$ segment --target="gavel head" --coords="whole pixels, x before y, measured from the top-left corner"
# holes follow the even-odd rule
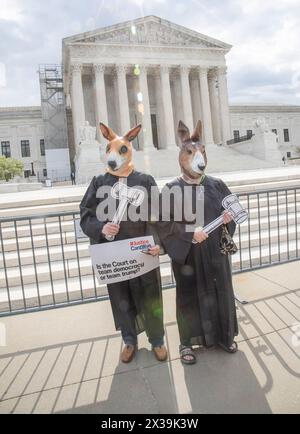
[[[126,184],[120,183],[116,183],[112,189],[112,197],[120,201],[125,200],[132,205],[136,207],[137,207],[141,206],[144,200],[145,196],[145,192],[139,189],[129,188]]]
[[[234,194],[228,196],[223,200],[222,204],[225,210],[229,211],[234,220],[236,224],[241,224],[245,222],[248,218],[248,212],[244,209],[239,201],[238,197]]]
[[[141,124],[131,130],[126,134],[124,136],[120,137],[109,127],[100,122],[100,129],[103,135],[109,142],[106,148],[106,153],[107,171],[111,174],[118,177],[128,177],[132,173],[133,169],[132,159],[133,157],[133,147],[131,142],[137,137],[141,130]]]

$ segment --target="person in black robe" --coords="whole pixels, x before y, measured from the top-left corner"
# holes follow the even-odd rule
[[[193,231],[187,229],[193,222],[184,220],[184,204],[188,202],[182,200],[179,205],[171,195],[170,221],[161,221],[160,226],[160,236],[164,248],[171,258],[176,284],[177,318],[181,343],[180,350],[182,363],[191,364],[196,363],[196,358],[192,346],[197,345],[208,347],[218,345],[228,352],[233,353],[237,351],[237,345],[234,341],[234,337],[238,335],[238,328],[235,301],[232,283],[232,273],[228,257],[220,252],[221,227],[216,230],[208,236],[201,229]],[[225,197],[231,194],[230,190],[221,180],[205,175],[205,170],[207,163],[205,148],[201,143],[201,135],[202,127],[200,121],[191,138],[188,128],[181,121],[178,130],[182,143],[179,160],[183,175],[166,184],[162,192],[162,202],[167,191],[175,187],[181,190],[183,198],[187,193],[192,199],[193,206],[192,211],[196,211],[196,201],[200,200],[199,185],[204,191],[204,226],[216,219],[223,213],[222,202]],[[229,214],[224,212],[224,221],[232,237],[235,231],[235,224]],[[182,217],[180,221],[175,219],[175,210],[182,206]]]
[[[81,219],[81,227],[83,231],[90,239],[91,244],[107,243],[106,235],[115,236],[115,241],[153,235],[156,242],[159,242],[155,227],[155,223],[151,222],[150,213],[148,220],[135,222],[127,220],[115,225],[106,220],[100,220],[97,216],[97,207],[103,199],[97,199],[97,190],[103,186],[114,186],[118,181],[126,179],[126,183],[129,188],[142,187],[148,192],[149,210],[151,209],[151,188],[158,188],[152,176],[135,171],[132,162],[132,147],[131,142],[141,130],[141,126],[136,127],[123,137],[119,137],[107,126],[100,124],[101,131],[106,139],[110,142],[107,148],[108,169],[106,174],[94,178],[91,183],[80,205]],[[162,300],[161,277],[159,268],[139,277],[118,283],[108,285],[108,291],[115,323],[116,329],[121,331],[125,346],[121,356],[123,363],[130,363],[135,353],[137,345],[137,335],[146,331],[156,357],[160,361],[165,361],[167,357],[167,351],[164,345],[163,309]],[[157,245],[148,251],[150,255],[158,256],[161,248]]]

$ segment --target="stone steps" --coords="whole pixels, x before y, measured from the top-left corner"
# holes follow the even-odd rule
[[[39,215],[43,216],[48,214],[55,213],[57,214],[67,212],[75,212],[75,213],[79,212],[79,202],[64,202],[66,203],[54,204],[50,203],[46,205],[34,206],[23,207],[4,209],[0,209],[0,218],[18,218],[26,216],[27,217]]]
[[[0,218],[6,219],[13,218],[20,218],[25,216],[27,217],[40,215],[45,216],[52,213],[56,213],[58,214],[67,212],[74,213],[79,213],[79,204],[83,196],[79,196],[75,201],[66,201],[62,203],[53,203],[49,202],[48,204],[40,205],[33,205],[25,207],[4,208],[0,209]],[[270,182],[262,184],[255,184],[257,185],[249,184],[239,185],[230,187],[232,193],[237,193],[258,192],[262,190],[267,190],[285,188],[292,188],[296,185],[294,180],[285,180],[287,181],[274,182]],[[299,179],[298,185],[300,185],[300,177]]]
[[[269,190],[282,189],[294,188],[295,186],[300,185],[300,178],[299,178],[295,180],[287,180],[276,182],[278,181],[260,183],[258,184],[256,183],[239,185],[235,186],[229,186],[230,190],[234,193],[249,193]]]
[[[45,206],[50,204],[54,205],[58,205],[66,203],[79,202],[85,193],[87,186],[82,186],[78,187],[68,187],[60,188],[44,189],[38,192],[32,192],[29,194],[0,195],[0,210],[9,209],[21,208],[34,207]]]
[[[34,250],[34,255],[32,248],[25,249],[21,250],[19,255],[14,251],[5,254],[5,264],[7,268],[18,267],[20,261],[23,267],[28,265],[49,263],[49,259],[53,263],[64,260],[75,260],[89,257],[89,242],[78,242],[80,243],[65,244],[62,251],[61,246],[43,247],[36,247]],[[243,250],[248,249],[250,244],[252,247],[267,246],[280,240],[281,244],[289,239],[290,240],[297,240],[297,229],[295,225],[289,225],[288,229],[283,227],[278,229],[277,224],[275,227],[268,229],[261,230],[261,232],[255,231],[250,231],[250,237],[248,232],[241,232],[239,241],[238,231],[235,237],[235,241],[238,247]],[[4,267],[3,256],[2,254],[0,257],[0,268]],[[300,237],[298,232],[299,244],[300,246]]]
[[[26,206],[26,201],[19,203],[11,202],[9,207],[0,206],[0,217],[34,217],[31,222],[27,219],[18,220],[16,224],[0,221],[0,297],[1,306],[7,302],[6,277],[12,300],[19,306],[24,293],[30,299],[32,304],[37,303],[37,294],[38,288],[44,303],[53,303],[53,293],[59,302],[95,296],[95,282],[89,254],[89,243],[87,239],[76,240],[73,217],[79,217],[78,204],[86,189],[82,187],[75,192],[65,192],[64,197],[37,197]],[[279,260],[279,241],[281,259],[295,258],[299,252],[300,202],[300,192],[292,190],[300,184],[300,174],[295,173],[290,176],[269,176],[267,184],[262,172],[256,181],[247,176],[242,180],[232,178],[229,183],[233,192],[241,192],[240,200],[246,209],[250,205],[250,222],[238,228],[235,239],[240,251],[232,257],[233,270],[245,269],[250,266],[257,266]],[[173,281],[168,257],[162,257],[162,279],[164,284],[169,284]],[[251,196],[249,202],[242,192],[257,192],[280,187],[291,188],[288,194],[271,192],[258,196]],[[96,281],[97,296],[106,294],[106,286],[100,286]],[[69,212],[75,215],[63,216],[59,219],[55,214]],[[160,187],[166,183],[167,179],[159,181]],[[49,213],[54,216],[38,218]],[[22,280],[20,274],[19,262],[22,269]],[[5,264],[3,259],[3,249],[5,253]],[[251,246],[251,258],[249,252],[249,246]],[[295,198],[298,204],[295,208]],[[5,265],[7,273],[3,272]],[[297,210],[297,222],[295,216]]]
[[[10,228],[6,228],[6,235],[11,235],[2,241],[5,253],[5,264],[10,272],[19,274],[19,260],[25,273],[25,267],[28,266],[28,274],[34,281],[34,271],[33,264],[44,265],[48,268],[48,264],[50,259],[54,272],[57,267],[63,266],[63,259],[70,265],[68,261],[77,261],[77,269],[78,267],[78,260],[89,258],[89,244],[87,240],[76,241],[73,222],[67,221],[61,223],[62,233],[57,233],[60,227],[59,223],[50,223],[46,225],[48,235],[34,235],[32,239],[29,237],[12,237],[12,233],[9,234]],[[285,203],[281,205],[280,213],[277,217],[277,208],[270,211],[270,220],[266,209],[261,209],[261,215],[260,219],[253,217],[253,212],[257,214],[257,209],[251,209],[250,216],[249,225],[246,224],[239,227],[235,239],[239,248],[243,250],[248,249],[250,244],[249,239],[251,240],[251,249],[260,245],[264,247],[274,243],[282,243],[288,240],[292,241],[297,239],[297,234],[300,223],[300,214],[295,225],[295,214],[290,213],[288,219],[288,226],[285,212],[286,208]],[[45,230],[45,225],[37,225],[37,231]],[[0,255],[0,266],[4,267],[3,255]],[[21,227],[24,233],[29,230],[25,225]],[[38,269],[38,274],[43,273],[44,268]],[[294,206],[291,206],[291,211],[294,212]],[[239,244],[239,239],[238,234],[240,234],[241,241]],[[19,256],[16,252],[19,246]],[[56,279],[55,272],[52,278]],[[2,276],[4,280],[4,274],[2,271]],[[50,233],[50,228],[54,232]]]
[[[7,271],[7,278],[9,283],[10,293],[13,293],[22,291],[22,283],[27,296],[27,289],[29,288],[37,294],[37,288],[46,288],[49,290],[52,286],[50,276],[50,268],[51,266],[52,280],[55,293],[58,285],[61,289],[63,285],[66,292],[75,290],[70,284],[76,282],[80,287],[80,275],[84,286],[88,281],[91,286],[85,286],[86,290],[94,287],[94,281],[91,262],[90,258],[85,258],[80,260],[80,272],[79,274],[78,261],[67,261],[65,269],[62,262],[52,263],[49,268],[49,264],[42,264],[37,266],[37,273],[34,272],[34,268],[26,266],[22,267],[22,282],[20,277],[20,270],[17,268],[13,268]],[[171,272],[169,259],[165,256],[161,260],[161,273],[163,281],[163,284],[167,284],[170,278]],[[6,279],[1,276],[0,279],[0,302],[4,301],[3,297],[6,293]],[[105,285],[100,286],[96,280],[96,284],[104,293]],[[48,295],[52,293],[48,291],[42,295]]]
[[[47,233],[50,235],[60,231],[60,225],[56,218],[46,218],[45,220],[41,219],[35,219],[31,221],[31,229],[27,220],[23,221],[18,221],[17,228],[18,237],[29,237],[31,233],[35,236],[44,235],[47,228]],[[294,203],[295,199],[295,193],[291,193],[286,196],[279,195],[278,198],[273,194],[269,194],[269,203],[276,212],[277,204],[278,199],[278,205],[282,205],[283,209],[286,205],[286,200],[290,203],[289,207],[291,212],[293,212],[295,207]],[[13,223],[2,223],[2,237],[4,240],[8,239],[15,238],[16,232]],[[61,218],[61,224],[62,232],[74,231],[73,215],[69,216],[65,216]],[[258,200],[254,198],[251,198],[251,214],[257,212]],[[267,206],[268,202],[267,195],[261,197],[259,201],[260,207],[262,209]],[[240,201],[246,209],[248,206],[247,199],[242,195]],[[296,199],[300,202],[300,192],[297,192]]]
[[[81,187],[47,190],[38,193],[32,192],[31,196],[16,194],[14,196],[4,195],[0,196],[0,218],[8,218],[28,216],[45,215],[50,213],[79,212],[79,204],[86,190],[87,186],[81,186]],[[300,185],[300,168],[291,172],[282,168],[280,172],[276,171],[276,175],[272,172],[268,175],[265,170],[261,170],[255,171],[255,176],[251,171],[242,173],[238,176],[230,173],[215,173],[212,175],[223,178],[230,188],[234,193],[253,192],[264,190],[286,188],[292,188]],[[159,187],[161,188],[171,179],[167,178],[158,180]]]
[[[31,228],[25,225],[20,228],[7,228],[2,230],[5,235],[0,245],[0,251],[10,252],[17,251],[18,246],[20,251],[28,249],[43,247],[52,246],[75,244],[74,222],[62,222],[61,225],[58,223],[50,223],[50,227],[42,225],[38,225],[36,233],[31,226]],[[277,226],[279,221],[280,225],[287,225],[286,213],[288,209],[289,215],[288,224],[295,224],[295,204],[291,203],[287,204],[283,203],[278,206],[272,206],[268,208],[264,206],[260,206],[260,211],[256,208],[251,208],[249,215],[250,217],[251,230],[255,229],[251,225],[255,225],[256,231],[259,226],[259,221],[265,228],[269,226],[268,221],[270,222],[270,227],[273,228]],[[297,223],[299,223],[300,215],[300,201],[297,207],[298,219]],[[247,231],[247,225],[242,225],[241,231]],[[29,236],[32,230],[33,237]],[[34,235],[38,232],[40,235]],[[18,236],[16,238],[16,231]],[[23,236],[21,235],[22,230]]]
[[[68,260],[75,259],[78,257],[81,258],[89,257],[89,242],[79,243],[76,248],[76,244],[64,245],[63,254],[62,252],[62,248],[58,246],[46,248],[43,247],[34,249],[34,256],[32,249],[28,249],[20,251],[20,259],[22,266],[31,265],[35,262],[39,264],[51,262],[62,261],[63,257]],[[19,258],[18,254],[14,251],[5,254],[5,262],[7,268],[18,267],[19,263]],[[0,257],[0,267],[4,266],[3,265],[3,259],[4,258]]]
[[[57,234],[61,229],[63,233],[74,232],[74,225],[73,218],[71,215],[68,219],[64,216],[60,224],[57,220],[57,218],[51,222],[50,219],[46,219],[45,223],[40,220],[31,220],[31,229],[27,221],[17,223],[17,233],[19,238],[25,237],[36,236],[45,235],[46,231],[48,235]],[[2,231],[2,236],[3,240],[13,239],[16,238],[16,231],[13,224],[7,225],[3,224]]]
[[[90,260],[85,259],[80,261],[81,280],[79,277],[78,268],[75,263],[78,265],[77,261],[70,261],[67,265],[67,272],[65,280],[65,272],[62,264],[58,264],[51,266],[53,275],[52,284],[49,275],[49,266],[45,265],[41,266],[36,276],[32,280],[32,274],[26,267],[23,271],[23,291],[19,275],[16,270],[8,272],[10,294],[11,300],[21,300],[24,292],[27,299],[38,296],[38,291],[41,297],[56,294],[62,294],[66,297],[69,292],[69,298],[76,298],[82,287],[83,295],[92,297],[95,292],[94,285],[95,281],[93,277]],[[251,250],[251,258],[248,251],[242,251],[238,254],[232,256],[232,263],[233,271],[241,269],[241,257],[243,261],[243,268],[247,268],[249,265],[256,266],[267,264],[272,260],[273,263],[279,260],[279,250],[277,245],[272,245],[270,251],[269,247],[256,247]],[[280,252],[281,259],[296,258],[297,248],[295,240],[288,243],[281,243]],[[171,269],[169,261],[162,264],[161,271],[163,285],[173,283]],[[0,302],[3,303],[7,302],[7,292],[4,284],[3,277],[0,280]],[[102,295],[106,295],[106,291],[105,286],[100,286],[96,281],[97,293]],[[35,284],[38,277],[39,285]]]
[[[247,155],[240,153],[234,149],[229,146],[220,146],[213,145],[207,146],[208,164],[208,169],[213,172],[223,172],[225,167],[229,167],[233,171],[237,171],[243,168],[251,169],[266,168],[270,168],[274,167],[274,163],[264,160],[260,160],[251,155]]]

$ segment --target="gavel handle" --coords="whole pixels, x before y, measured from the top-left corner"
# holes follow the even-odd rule
[[[121,199],[118,209],[112,221],[113,224],[120,224],[127,208],[129,202],[130,201],[125,198]],[[106,238],[106,240],[111,242],[115,240],[115,236],[112,235],[108,235],[104,238]]]
[[[222,215],[204,227],[202,230],[204,232],[208,235],[218,228],[219,227],[223,225],[224,221],[224,216]],[[198,244],[197,241],[196,242],[194,239],[193,244]]]
[[[213,221],[203,228],[203,232],[204,232],[209,235],[211,233],[219,227],[223,225],[224,221],[224,216],[222,215]]]

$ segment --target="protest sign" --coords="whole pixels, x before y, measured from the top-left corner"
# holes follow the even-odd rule
[[[90,246],[91,257],[95,273],[98,279],[101,284],[111,284],[132,279],[143,275],[159,267],[159,257],[152,257],[151,255],[143,253],[143,251],[147,251],[148,248],[155,245],[154,240],[152,236],[144,237],[100,244]]]

